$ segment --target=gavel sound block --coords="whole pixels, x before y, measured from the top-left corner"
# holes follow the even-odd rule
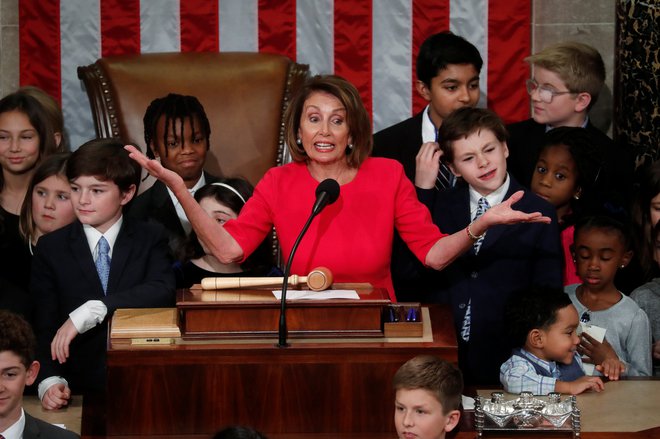
[[[203,290],[212,290],[256,287],[267,286],[281,286],[284,280],[284,277],[227,277],[225,278],[215,277],[213,278],[206,278],[202,279],[201,284]],[[297,286],[301,284],[306,283],[309,289],[315,291],[321,291],[330,288],[333,282],[333,276],[329,269],[324,267],[318,267],[313,270],[306,276],[293,275],[288,277],[288,286]]]

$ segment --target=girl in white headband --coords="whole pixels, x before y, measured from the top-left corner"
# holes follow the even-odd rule
[[[273,267],[268,242],[264,242],[262,251],[256,252],[243,264],[235,263],[223,264],[208,251],[204,244],[199,241],[193,230],[180,256],[182,262],[175,264],[175,271],[177,278],[177,288],[187,288],[200,282],[203,277],[240,276],[256,276],[281,275],[278,271],[271,273]],[[253,188],[251,184],[244,179],[236,178],[227,178],[214,183],[208,184],[196,191],[195,198],[202,208],[213,218],[221,224],[237,217],[248,199],[252,196]]]

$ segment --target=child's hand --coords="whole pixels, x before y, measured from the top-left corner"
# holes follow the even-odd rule
[[[590,390],[597,392],[600,392],[604,390],[604,385],[600,377],[592,376],[583,376],[574,381],[568,382],[558,380],[555,385],[555,392],[566,393],[576,395],[584,392]]]
[[[70,388],[62,384],[56,384],[47,389],[47,390],[44,394],[42,401],[42,408],[49,410],[53,410],[61,408],[68,405],[69,401],[71,397],[71,393]]]
[[[435,187],[440,165],[440,160],[442,153],[437,142],[425,142],[421,147],[416,157],[416,163],[415,186],[424,189],[431,189]]]
[[[605,360],[602,364],[596,366],[596,369],[611,380],[618,380],[620,376],[625,370],[625,364],[621,362],[618,358],[614,359],[609,359]]]
[[[653,358],[658,359],[660,359],[660,339],[653,344],[653,349],[652,354],[653,352]]]
[[[588,357],[586,362],[598,365],[601,364],[608,359],[614,359],[618,360],[618,356],[607,340],[603,340],[603,343],[599,342],[587,333],[583,332],[581,336],[581,341],[577,351],[583,356]]]
[[[51,355],[53,360],[58,360],[60,364],[65,363],[69,355],[69,346],[71,342],[78,334],[78,332],[70,318],[58,329],[58,330],[51,344]]]

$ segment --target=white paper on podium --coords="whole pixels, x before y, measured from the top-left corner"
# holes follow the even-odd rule
[[[359,296],[355,290],[326,290],[322,291],[300,290],[287,290],[287,300],[317,300],[340,299],[354,299],[359,300]],[[282,290],[274,290],[273,293],[277,300],[281,300]]]
[[[602,343],[605,337],[606,329],[592,324],[581,322],[578,331],[580,334],[587,333],[597,341]],[[586,375],[600,375],[596,372],[594,364],[587,363],[583,363],[583,367]]]

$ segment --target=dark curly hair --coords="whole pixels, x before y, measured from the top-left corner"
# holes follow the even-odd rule
[[[570,298],[561,288],[543,287],[535,287],[530,290],[522,291],[513,294],[509,300],[505,313],[505,320],[507,324],[507,333],[512,348],[524,347],[529,333],[534,329],[547,329],[556,322],[558,311],[572,304]]]
[[[207,141],[207,148],[210,148],[210,138],[211,130],[209,120],[201,103],[196,97],[171,93],[166,96],[155,99],[151,102],[147,109],[143,118],[144,133],[144,137],[147,150],[147,156],[152,159],[155,158],[154,154],[151,148],[151,143],[158,137],[157,128],[158,122],[161,117],[165,115],[165,121],[164,130],[161,134],[165,144],[171,126],[178,120],[184,121],[190,118],[192,130],[194,126],[191,121],[195,118],[199,121],[201,133]],[[180,137],[184,139],[184,124],[181,122],[181,130]],[[195,137],[195,131],[191,135]]]

